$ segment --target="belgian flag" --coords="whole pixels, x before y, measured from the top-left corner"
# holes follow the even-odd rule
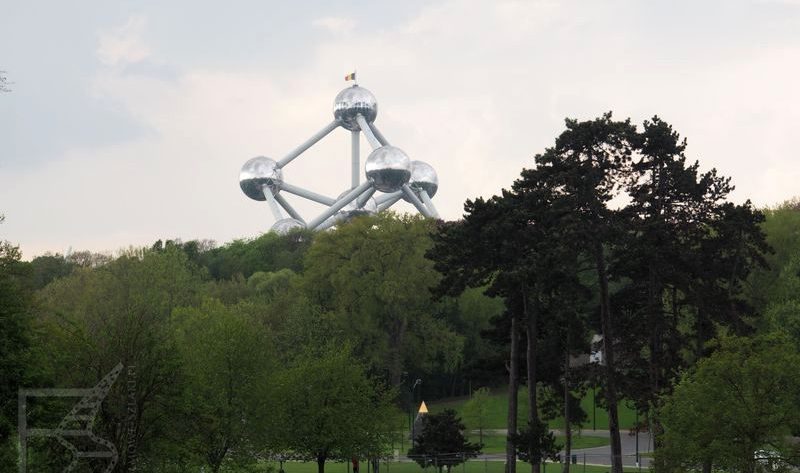
[[[356,79],[356,73],[354,72],[351,73],[345,76],[345,81],[349,81],[351,80],[355,81]]]

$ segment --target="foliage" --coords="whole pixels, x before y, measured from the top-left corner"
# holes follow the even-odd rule
[[[275,271],[286,268],[299,273],[302,269],[304,256],[314,238],[312,232],[295,232],[288,236],[282,236],[271,231],[251,240],[236,240],[221,247],[199,252],[198,263],[208,268],[210,274],[214,279],[221,280],[229,279],[238,274],[248,278],[257,271]]]
[[[37,344],[44,352],[48,361],[45,367],[54,386],[93,386],[118,363],[122,363],[126,374],[115,383],[100,413],[96,432],[118,446],[135,445],[139,461],[146,462],[149,456],[158,456],[171,446],[171,442],[155,442],[171,424],[173,412],[178,411],[182,380],[170,319],[173,308],[198,304],[203,273],[188,261],[183,252],[174,249],[166,252],[145,252],[141,258],[125,256],[97,268],[78,268],[68,277],[56,280],[39,293]],[[135,458],[128,458],[129,449],[121,449],[120,466],[129,469]],[[130,416],[127,409],[130,404],[136,404],[137,416]]]
[[[31,346],[30,333],[31,291],[28,283],[29,267],[22,262],[19,248],[6,241],[0,241],[0,463],[12,464],[16,448],[11,445],[12,434],[15,430],[17,415],[17,391],[29,375],[33,358],[30,352]]]
[[[760,225],[766,235],[766,239],[773,251],[765,256],[768,268],[757,268],[748,280],[747,290],[748,300],[753,306],[756,311],[762,313],[766,311],[770,305],[786,301],[788,295],[790,299],[794,294],[786,291],[786,287],[781,280],[786,276],[792,276],[791,271],[785,272],[784,268],[800,257],[800,201],[800,197],[783,202],[775,207],[764,209],[765,221]]]
[[[409,450],[408,455],[424,468],[431,465],[437,468],[440,473],[445,466],[450,467],[461,463],[480,454],[482,445],[469,442],[464,434],[465,427],[454,411],[446,409],[438,414],[428,414],[422,417],[421,431],[414,440],[413,447]]]
[[[558,453],[561,447],[556,441],[555,435],[549,431],[546,423],[539,422],[535,424],[529,424],[518,433],[509,435],[509,439],[516,449],[520,460],[533,464],[538,464],[547,459],[555,460]]]
[[[463,405],[463,414],[470,428],[479,430],[479,438],[481,445],[483,442],[483,430],[488,427],[489,415],[489,400],[490,394],[489,389],[485,387],[481,387],[475,391],[467,402]]]
[[[390,403],[394,393],[385,389],[368,376],[360,362],[354,358],[350,347],[326,344],[322,346],[310,346],[292,361],[291,365],[274,379],[275,395],[279,403],[272,405],[267,398],[262,406],[263,411],[269,413],[269,428],[264,430],[266,444],[274,451],[290,451],[301,458],[318,461],[319,473],[323,473],[326,460],[346,460],[352,457],[379,457],[386,453],[395,426],[391,422],[398,417]]]
[[[233,456],[241,462],[252,462],[258,449],[255,440],[263,427],[258,421],[263,399],[269,397],[267,385],[277,370],[274,348],[268,332],[237,307],[227,307],[217,300],[207,299],[197,308],[179,308],[174,311],[172,317],[184,380],[179,419],[174,419],[175,435],[190,453],[197,455],[213,472],[217,472],[226,460]]]
[[[755,451],[763,449],[775,451],[788,460],[797,454],[788,437],[800,424],[800,412],[796,409],[800,398],[800,355],[786,338],[778,333],[753,337],[727,337],[720,339],[714,353],[708,358],[699,361],[695,370],[683,376],[661,411],[665,430],[664,447],[657,452],[656,458],[661,471],[681,471],[703,467],[704,471],[710,471],[712,467],[730,471],[753,472],[757,466],[754,457]]]
[[[376,216],[356,219],[334,231],[318,235],[306,257],[303,285],[308,298],[335,321],[339,331],[349,340],[358,356],[367,361],[371,369],[386,375],[392,386],[400,386],[403,372],[454,371],[460,364],[464,338],[453,332],[440,314],[440,308],[431,301],[430,289],[439,278],[424,255],[430,244],[428,236],[431,223],[418,217],[397,217],[391,214],[380,214]]]

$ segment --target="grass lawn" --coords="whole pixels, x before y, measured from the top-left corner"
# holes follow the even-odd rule
[[[572,442],[572,449],[589,448],[607,445],[611,442],[607,437],[593,437],[573,435]],[[505,449],[506,436],[502,435],[490,435],[484,434],[483,439],[484,448],[482,453],[503,453]],[[475,434],[470,436],[469,440],[475,443],[479,442],[479,436]],[[565,441],[565,437],[557,435],[556,439],[559,444],[563,445]]]
[[[495,461],[471,460],[452,468],[450,473],[504,473],[504,461]],[[380,473],[436,473],[433,468],[423,469],[417,464],[413,462],[388,462],[381,464]],[[284,467],[285,473],[317,473],[317,465],[313,462],[285,462]],[[571,466],[571,472],[578,473],[608,473],[611,467],[576,464]],[[330,462],[325,465],[325,473],[349,473],[349,465],[345,463],[336,463]],[[548,471],[552,473],[561,472],[562,464],[548,463],[541,473]],[[530,472],[530,465],[522,462],[517,462],[517,472],[522,473]],[[367,473],[366,462],[361,462],[361,473]],[[625,471],[633,472],[639,470],[635,468],[625,468]],[[277,472],[278,468],[277,463],[270,463]]]
[[[507,392],[504,388],[492,391],[488,401],[488,416],[484,429],[504,429],[507,425]],[[467,399],[462,397],[454,399],[434,401],[427,403],[431,412],[438,412],[447,408],[454,409],[463,417],[462,412],[463,406]],[[620,402],[618,410],[621,430],[630,429],[635,423],[635,412],[627,406],[625,402]],[[581,405],[588,416],[588,420],[582,424],[582,429],[593,429],[593,395],[591,389],[582,400]],[[594,410],[596,429],[603,430],[608,430],[608,415],[605,409],[596,406]],[[520,391],[520,417],[521,425],[524,425],[527,405],[523,391]],[[556,429],[564,427],[563,417],[549,421],[549,427]],[[472,430],[475,426],[466,425]]]

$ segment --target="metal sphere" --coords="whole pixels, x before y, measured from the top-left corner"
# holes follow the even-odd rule
[[[375,214],[377,211],[377,205],[374,198],[369,198],[362,207],[357,207],[357,199],[352,201],[336,213],[334,217],[337,222],[346,221],[359,216]],[[346,195],[350,191],[346,191],[339,195],[338,200]]]
[[[417,192],[425,190],[429,197],[433,197],[436,193],[438,189],[438,178],[436,173],[432,166],[422,161],[412,161],[412,171],[409,186]]]
[[[343,127],[351,131],[359,131],[360,127],[356,120],[356,115],[361,114],[369,124],[376,119],[378,106],[375,96],[368,90],[357,85],[355,85],[341,91],[335,98],[333,110],[335,118],[340,120]]]
[[[304,223],[296,219],[292,218],[285,218],[275,222],[269,231],[274,232],[280,235],[285,235],[291,232],[296,230],[305,229],[306,227]]]
[[[385,193],[394,192],[400,189],[404,184],[408,183],[411,176],[412,167],[410,159],[401,149],[388,145],[373,150],[368,157],[365,164],[366,177],[371,181],[377,190]]]
[[[262,189],[265,184],[271,189],[273,196],[279,192],[279,186],[283,181],[282,170],[277,167],[276,161],[263,156],[258,156],[247,161],[242,167],[239,178],[241,190],[250,198],[259,201],[267,200]]]

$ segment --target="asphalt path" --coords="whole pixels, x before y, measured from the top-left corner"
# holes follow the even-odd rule
[[[571,454],[575,456],[579,467],[584,461],[588,465],[611,465],[611,449],[610,445],[581,449],[573,449]],[[639,457],[641,466],[636,462],[637,442],[637,435],[631,435],[626,431],[622,431],[620,436],[624,466],[639,466],[643,469],[649,468],[651,457]],[[638,433],[638,454],[652,452],[652,440],[648,433]],[[610,438],[609,430],[581,430],[581,436],[601,437]],[[482,459],[490,461],[505,461],[505,453],[480,455],[477,459]],[[495,434],[502,435],[506,433],[504,428],[490,431]],[[553,430],[553,434],[562,435],[561,431]],[[563,450],[560,456],[564,456]]]

